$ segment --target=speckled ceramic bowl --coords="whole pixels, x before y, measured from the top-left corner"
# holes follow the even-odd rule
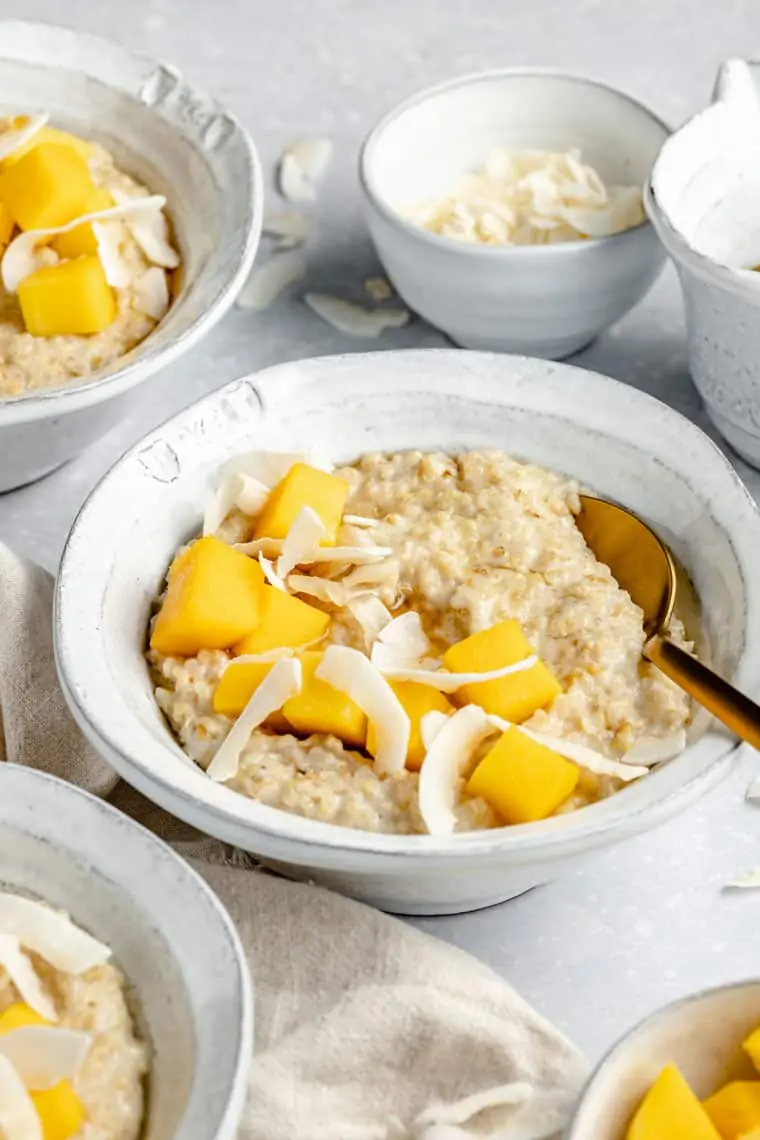
[[[140,384],[191,348],[226,312],[249,272],[260,240],[264,193],[261,166],[253,144],[239,121],[209,96],[190,85],[176,69],[93,36],[69,30],[18,21],[0,22],[0,112],[49,112],[54,123],[105,144],[120,165],[154,191],[165,195],[183,260],[179,288],[171,309],[155,331],[141,344],[92,379],[13,399],[0,399],[0,492],[36,479],[72,458],[120,420]]]
[[[703,603],[714,664],[752,694],[760,691],[760,515],[745,488],[719,449],[691,423],[652,398],[597,374],[542,361],[450,350],[357,354],[285,364],[228,385],[170,420],[124,456],[91,494],[69,536],[58,579],[55,621],[56,653],[61,681],[74,715],[92,742],[127,780],[176,815],[285,869],[289,874],[313,879],[388,909],[411,913],[457,912],[495,903],[561,874],[577,860],[662,821],[711,788],[730,763],[736,743],[716,728],[695,741],[681,756],[612,797],[577,812],[522,826],[439,837],[378,834],[337,827],[276,810],[212,781],[180,751],[155,703],[143,651],[150,607],[177,547],[198,531],[214,473],[230,455],[255,447],[296,451],[319,441],[340,463],[372,450],[499,448],[577,477],[642,514],[663,534],[693,576]]]
[[[663,1067],[672,1062],[678,1066],[699,1098],[709,1096],[724,1080],[757,1077],[747,1057],[741,1056],[741,1041],[760,1024],[760,980],[754,979],[705,991],[682,999],[659,1010],[635,1027],[612,1048],[590,1077],[565,1136],[565,1140],[624,1140],[627,1124],[642,1098]]]
[[[130,986],[137,1023],[152,1049],[145,1140],[234,1140],[244,1103],[253,1041],[253,997],[245,959],[235,928],[216,897],[193,870],[154,836],[111,807],[64,782],[34,770],[0,763],[0,882],[4,888],[31,895],[67,911],[75,922],[109,945]]]

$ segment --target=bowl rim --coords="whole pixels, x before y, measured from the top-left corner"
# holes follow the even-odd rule
[[[404,114],[420,104],[437,98],[455,89],[500,79],[521,78],[557,79],[581,86],[590,86],[634,107],[662,129],[664,135],[662,146],[673,133],[673,128],[645,104],[627,92],[597,78],[556,68],[524,66],[492,69],[471,73],[444,81],[414,93],[380,117],[365,137],[358,155],[358,181],[367,202],[388,222],[411,238],[442,251],[495,259],[518,259],[557,256],[570,256],[574,251],[606,248],[647,230],[651,223],[647,216],[634,227],[607,236],[558,243],[551,245],[495,246],[467,243],[432,232],[414,224],[387,203],[375,186],[373,170],[374,154],[385,131]]]
[[[203,100],[232,123],[247,164],[247,215],[238,245],[236,258],[225,272],[212,300],[180,336],[157,350],[150,345],[155,329],[132,350],[135,358],[99,378],[97,371],[83,381],[12,397],[0,397],[0,427],[73,412],[80,408],[94,406],[132,388],[179,358],[202,339],[230,309],[252,267],[261,238],[264,212],[264,175],[261,160],[254,142],[240,118],[202,88],[187,80],[183,73],[182,80],[193,98]],[[46,22],[10,18],[0,21],[0,36],[6,31],[35,29],[71,41],[85,42],[101,54],[155,70],[165,66],[161,61],[141,51],[133,51],[109,38]],[[182,131],[182,107],[171,102],[160,109],[145,105],[150,114],[157,115],[175,130]],[[135,95],[113,85],[103,83],[112,90],[121,90],[125,97],[136,99]],[[189,145],[201,150],[186,132],[182,132]],[[4,56],[0,45],[0,65],[11,57]],[[43,65],[55,70],[54,64]]]
[[[22,784],[22,797],[0,797],[0,823],[24,831],[24,824],[14,813],[23,802],[23,785],[45,785],[57,788],[57,796],[81,801],[87,811],[98,814],[102,826],[111,827],[116,820],[120,829],[126,829],[143,848],[158,851],[163,859],[168,859],[194,893],[203,898],[217,920],[217,936],[223,937],[232,951],[237,968],[232,988],[239,999],[239,1020],[228,1036],[235,1054],[230,1083],[223,1110],[211,1124],[211,1129],[199,1136],[197,1118],[193,1113],[193,1103],[199,1095],[205,1098],[202,1086],[204,1075],[195,1072],[188,1099],[173,1140],[231,1140],[238,1126],[244,1107],[249,1069],[253,1051],[254,1025],[254,987],[239,932],[222,902],[201,875],[167,843],[133,818],[88,791],[57,776],[39,769],[9,762],[0,766],[0,786],[5,781]],[[51,842],[71,853],[72,858],[81,862],[82,854],[76,841],[56,833]],[[134,892],[119,879],[112,877],[113,884],[131,898]],[[139,1001],[140,987],[128,976],[127,983],[134,988]],[[43,816],[40,833],[47,830]],[[72,920],[79,921],[72,908]],[[113,948],[118,959],[118,947]]]
[[[578,1140],[576,1130],[583,1123],[579,1118],[589,1095],[597,1085],[604,1081],[606,1071],[630,1045],[634,1044],[636,1040],[643,1031],[667,1020],[672,1014],[698,1004],[705,1000],[721,994],[735,993],[748,988],[760,986],[760,976],[706,987],[682,996],[657,1008],[639,1019],[627,1030],[622,1033],[603,1054],[588,1076],[579,1095],[574,1111],[563,1132],[563,1140]]]
[[[350,852],[355,868],[378,860],[450,863],[466,857],[555,859],[570,852],[616,841],[665,819],[716,783],[742,745],[717,730],[709,733],[710,758],[694,769],[682,768],[678,785],[643,803],[631,802],[630,788],[570,816],[510,828],[458,833],[452,836],[398,835],[361,831],[308,819],[246,799],[223,785],[214,784],[213,802],[155,773],[146,759],[136,760],[122,734],[138,723],[133,713],[117,705],[113,716],[118,725],[105,723],[102,698],[93,702],[92,689],[98,685],[102,648],[99,639],[92,643],[93,659],[77,644],[78,630],[93,627],[87,638],[98,638],[99,601],[93,601],[92,583],[85,587],[76,564],[89,567],[93,538],[86,535],[102,512],[110,520],[113,512],[104,510],[109,490],[121,493],[120,483],[136,467],[145,468],[138,457],[154,444],[166,449],[166,430],[180,435],[185,424],[211,422],[211,412],[232,403],[237,385],[247,385],[266,406],[253,381],[269,385],[273,392],[287,390],[287,375],[307,373],[301,384],[316,383],[325,369],[354,369],[369,359],[377,363],[377,353],[355,353],[276,365],[232,382],[191,405],[143,438],[111,468],[89,495],[73,525],[64,550],[55,591],[54,650],[60,683],[74,718],[91,741],[132,785],[175,815],[202,829],[215,822],[213,834],[244,847],[246,836],[257,834],[273,844],[291,843],[331,861]],[[546,385],[554,384],[567,393],[583,382],[587,402],[614,390],[616,397],[615,421],[626,424],[625,408],[632,404],[643,412],[657,412],[663,422],[700,445],[702,461],[710,454],[716,475],[721,472],[720,495],[731,495],[731,505],[738,518],[726,523],[743,574],[747,574],[747,597],[756,604],[760,577],[747,561],[750,523],[760,527],[757,505],[722,451],[698,426],[645,392],[578,367],[523,357],[449,349],[397,350],[380,354],[385,374],[397,359],[416,371],[439,361],[456,373],[457,383],[478,365],[500,370],[539,370]],[[748,628],[738,667],[739,683],[754,686],[760,682],[760,635]],[[183,751],[168,737],[163,742],[143,740],[144,747],[187,760]],[[519,378],[503,403],[508,407],[512,396],[519,404]],[[538,380],[533,376],[528,391],[535,391]],[[463,398],[479,401],[468,392]],[[207,779],[198,768],[197,779]],[[77,612],[84,605],[88,615]]]

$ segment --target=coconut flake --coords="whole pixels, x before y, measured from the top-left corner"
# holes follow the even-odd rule
[[[280,481],[296,463],[303,463],[330,473],[333,469],[333,464],[320,448],[316,447],[305,452],[279,452],[263,450],[256,450],[240,454],[227,461],[220,470],[219,476],[222,480],[230,475],[237,474],[246,474],[255,479],[271,490]]]
[[[400,328],[406,325],[410,318],[410,311],[403,309],[367,309],[362,306],[330,294],[309,292],[304,295],[304,301],[316,314],[333,327],[351,336],[371,338],[377,338],[385,329]]]
[[[56,969],[68,974],[81,975],[94,966],[104,964],[111,956],[110,949],[74,924],[68,916],[45,905],[15,894],[0,891],[0,931],[15,936],[26,949],[36,953]]]
[[[311,227],[310,219],[298,210],[289,210],[274,213],[267,216],[264,221],[263,230],[264,235],[274,240],[278,250],[290,250],[303,244],[309,235]]]
[[[362,529],[371,528],[376,524],[377,520],[368,517],[350,514],[344,514],[342,520],[342,524]]]
[[[382,560],[390,556],[393,552],[392,547],[370,546],[336,546],[334,547],[321,547],[313,550],[309,560],[310,564],[338,561],[352,563],[357,565]]]
[[[0,963],[24,1002],[47,1021],[57,1021],[57,1014],[54,1004],[45,992],[29,959],[21,950],[21,944],[18,938],[10,934],[2,933],[0,937]]]
[[[287,593],[287,588],[285,583],[282,578],[278,574],[274,564],[261,552],[258,553],[258,561],[268,583],[275,588],[283,592]]]
[[[204,514],[203,535],[214,534],[234,507],[251,516],[256,516],[263,508],[269,495],[269,489],[257,480],[245,474],[235,474],[224,478],[208,503]],[[250,549],[244,550],[247,554],[263,552],[269,555],[273,553],[271,548],[272,540],[257,540],[255,551]],[[236,550],[241,546],[250,547],[252,543],[236,544]],[[266,542],[268,546],[261,546],[262,542]]]
[[[0,1054],[0,1133],[5,1140],[43,1140],[42,1123],[32,1100],[15,1068],[7,1058]]]
[[[312,201],[316,198],[317,189],[325,174],[331,160],[333,147],[330,139],[320,138],[298,140],[284,151],[279,164],[278,186],[281,195],[288,200],[301,202]]]
[[[746,795],[746,799],[751,802],[756,802],[760,801],[760,777],[759,777],[752,781],[747,790]]]
[[[420,616],[416,611],[409,611],[395,618],[382,629],[372,647],[371,658],[374,665],[382,671],[388,668],[418,669],[422,659],[430,653],[431,648],[429,640],[423,629]]]
[[[410,720],[393,690],[367,657],[356,649],[331,644],[325,651],[314,676],[343,692],[360,707],[374,726],[377,743],[374,764],[375,770],[383,775],[404,771],[410,733]]]
[[[321,519],[312,508],[306,506],[301,509],[291,525],[283,542],[282,551],[277,561],[276,572],[280,579],[284,580],[296,566],[308,562],[326,533],[326,529]]]
[[[746,872],[740,874],[726,883],[726,887],[730,889],[748,890],[760,888],[760,865]]]
[[[269,307],[287,288],[305,276],[306,264],[301,254],[295,250],[278,254],[262,265],[254,266],[245,284],[239,293],[236,303],[238,308],[255,311],[262,311]]]
[[[282,540],[266,538],[261,538],[242,543],[233,543],[233,549],[241,553],[258,558],[259,554],[263,553],[269,558],[274,558],[278,557],[282,549]]]
[[[426,753],[431,747],[433,742],[452,714],[446,713],[436,710],[432,710],[421,718],[420,725],[420,730],[423,743]]]
[[[127,201],[109,208],[82,215],[63,226],[27,231],[18,235],[6,248],[0,267],[0,274],[4,288],[10,293],[16,293],[19,284],[38,268],[38,247],[46,244],[49,238],[68,232],[87,222],[98,222],[121,218],[126,219],[128,223],[134,217],[148,217],[152,214],[159,214],[166,201],[162,195],[156,195]]]
[[[128,211],[124,215],[128,229],[145,256],[153,265],[168,269],[175,269],[180,263],[180,256],[171,243],[168,220],[163,212],[166,200],[162,200],[160,209],[144,210],[139,207],[152,200],[150,197],[132,195],[118,189],[111,189],[110,192],[115,202],[123,209]]]
[[[5,130],[0,135],[0,161],[6,159],[15,151],[28,143],[49,120],[49,115],[45,113],[37,115],[30,116],[27,123],[22,127]]]
[[[529,729],[524,725],[515,725],[491,713],[488,718],[492,724],[502,732],[514,727],[535,742],[548,748],[594,774],[612,776],[624,782],[629,782],[648,774],[649,770],[646,766],[639,766],[610,759],[598,752],[583,745],[552,736]]]
[[[215,781],[220,782],[234,777],[238,770],[240,756],[254,730],[273,713],[280,710],[286,701],[300,692],[302,683],[302,669],[300,660],[295,657],[282,657],[275,664],[254,692],[209,765],[207,775]]]
[[[242,654],[237,656],[226,665],[223,673],[234,665],[247,664],[273,663],[285,658],[290,658],[295,656],[295,650],[293,647],[281,646],[255,654]],[[305,646],[299,646],[300,650]]]
[[[14,1067],[26,1088],[30,1090],[44,1090],[52,1087],[60,1081],[74,1078],[92,1044],[92,1036],[85,1032],[65,1028],[41,1026],[23,1026],[0,1035],[0,1055],[8,1060]]]
[[[643,736],[637,740],[631,748],[621,758],[622,763],[642,765],[649,767],[669,761],[679,755],[686,747],[686,733],[684,729],[680,729],[666,737]]]
[[[168,310],[170,302],[169,290],[165,271],[157,266],[153,266],[146,270],[133,284],[134,301],[136,308],[156,321],[160,321]],[[99,251],[103,262],[102,249],[99,243]],[[117,284],[114,280],[109,280],[109,284]],[[106,275],[108,279],[108,269]]]
[[[97,243],[97,251],[108,284],[115,288],[125,288],[129,286],[132,280],[132,274],[129,266],[121,251],[121,227],[113,221],[109,222],[94,221],[91,226],[92,231]],[[168,291],[167,293],[167,308],[168,306]]]
[[[369,650],[386,627],[393,622],[391,613],[377,596],[370,594],[348,600],[346,606],[360,627],[365,640],[365,647]]]
[[[381,276],[376,276],[365,279],[364,286],[365,290],[372,299],[377,302],[382,302],[391,298],[394,294],[393,289],[387,279]]]
[[[466,705],[450,716],[435,736],[424,758],[420,772],[418,797],[421,816],[429,833],[435,835],[450,835],[455,831],[456,823],[455,809],[459,783],[476,747],[488,736],[494,733],[495,727],[477,705]]]
[[[354,598],[359,597],[359,591],[348,589],[343,583],[316,576],[290,574],[287,580],[287,585],[290,592],[314,597],[321,601],[340,607],[346,606]]]
[[[534,654],[519,662],[490,671],[467,673],[454,673],[443,670],[429,670],[399,665],[382,666],[381,672],[388,679],[413,682],[429,685],[445,693],[453,692],[465,685],[485,682],[497,679],[532,668],[539,660]]]

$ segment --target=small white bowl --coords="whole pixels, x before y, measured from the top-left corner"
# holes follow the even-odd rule
[[[233,924],[214,894],[191,868],[155,836],[103,802],[62,781],[31,769],[0,763],[0,881],[2,887],[35,897],[69,913],[74,921],[112,948],[114,959],[126,977],[138,1026],[151,1050],[146,1119],[142,1140],[234,1140],[244,1105],[253,1043],[253,996],[245,956]]]
[[[64,693],[83,731],[118,772],[147,796],[195,826],[278,865],[292,876],[312,879],[386,909],[415,914],[455,913],[499,902],[569,870],[580,857],[657,825],[709,790],[728,769],[738,745],[721,730],[710,729],[677,758],[610,798],[574,813],[532,824],[439,837],[378,834],[316,822],[261,804],[209,779],[178,747],[156,705],[143,651],[150,608],[177,547],[198,531],[214,474],[231,455],[257,447],[298,452],[318,442],[340,463],[372,450],[498,448],[569,474],[643,515],[664,536],[693,577],[705,610],[707,638],[715,665],[748,692],[760,690],[760,514],[725,456],[698,428],[667,407],[626,385],[565,365],[449,349],[359,354],[288,363],[228,385],[165,423],[119,460],[90,496],[69,535],[58,578],[54,624],[56,657]]]
[[[644,297],[663,267],[664,256],[654,231],[646,222],[624,233],[605,238],[544,246],[518,247],[479,246],[433,234],[406,220],[399,211],[417,201],[446,194],[462,174],[479,167],[494,144],[516,150],[543,149],[563,152],[576,146],[607,183],[642,185],[670,129],[649,110],[625,94],[591,80],[548,71],[507,69],[457,79],[415,95],[382,119],[366,139],[358,166],[369,228],[379,256],[396,289],[412,309],[463,347],[528,354],[557,360],[579,350]]]
[[[61,387],[0,401],[0,493],[34,480],[66,462],[120,421],[142,382],[189,350],[227,312],[252,265],[261,235],[264,193],[262,168],[253,144],[239,121],[209,96],[190,85],[176,69],[91,35],[35,23],[0,21],[0,112],[49,112],[56,124],[105,144],[120,165],[154,191],[165,195],[182,255],[181,286],[166,317],[144,342],[96,376]]]
[[[760,1022],[760,980],[754,979],[700,992],[664,1007],[640,1023],[614,1046],[592,1074],[582,1094],[576,1111],[565,1133],[565,1140],[624,1140],[627,1126],[640,1101],[665,1065],[675,1063],[700,1099],[707,1097],[728,1079],[756,1078],[757,1074],[746,1057],[741,1056],[741,1042]]]

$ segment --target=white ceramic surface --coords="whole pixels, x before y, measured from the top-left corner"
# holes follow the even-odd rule
[[[104,803],[55,778],[27,768],[0,763],[0,885],[33,896],[68,912],[77,923],[110,946],[115,960],[127,977],[136,1020],[152,1049],[144,1140],[233,1140],[243,1108],[253,1043],[253,996],[244,953],[233,924],[212,892],[189,866],[150,833]]]
[[[714,425],[748,462],[760,468],[760,275],[751,269],[760,263],[760,64],[733,60],[725,64],[718,74],[713,105],[689,121],[666,142],[654,166],[644,199],[647,211],[678,271],[686,309],[690,370]]]
[[[649,518],[690,570],[706,607],[707,631],[715,663],[749,692],[760,693],[760,515],[724,456],[698,429],[661,403],[611,380],[564,365],[447,349],[328,357],[282,365],[226,386],[160,427],[117,463],[88,499],[69,537],[59,574],[55,621],[56,653],[62,684],[75,716],[90,739],[129,782],[180,817],[299,876],[312,878],[387,909],[416,914],[464,911],[497,902],[556,876],[583,855],[656,825],[706,791],[727,771],[736,745],[718,730],[708,732],[675,761],[601,804],[541,823],[450,837],[376,835],[306,820],[252,801],[210,780],[182,754],[155,705],[142,651],[150,606],[177,546],[197,531],[213,474],[228,456],[254,446],[291,450],[319,441],[343,461],[373,449],[498,447],[574,475]]]
[[[100,375],[104,378],[6,401],[0,398],[0,492],[33,480],[69,460],[125,416],[138,385],[193,346],[226,312],[246,277],[258,248],[263,214],[263,177],[257,153],[240,122],[209,96],[190,85],[176,69],[93,36],[40,24],[11,21],[0,23],[0,113],[47,111],[54,123],[105,144],[123,168],[166,197],[183,259],[180,293],[155,333]]]
[[[637,1026],[611,1049],[589,1079],[573,1118],[565,1133],[565,1140],[624,1140],[626,1126],[645,1093],[665,1065],[675,1062],[698,1097],[706,1098],[727,1079],[751,1079],[757,1076],[747,1057],[742,1055],[741,1042],[760,1022],[760,980],[754,979],[705,991],[685,998],[658,1011]]]
[[[398,292],[415,311],[463,347],[522,353],[556,359],[580,350],[639,301],[655,281],[665,262],[653,230],[645,223],[625,233],[607,238],[547,246],[501,248],[478,246],[434,235],[405,220],[397,210],[416,201],[447,193],[460,175],[481,165],[490,148],[566,150],[578,146],[607,183],[644,184],[655,156],[668,135],[668,128],[642,105],[620,92],[590,80],[556,73],[509,69],[462,78],[420,93],[391,112],[371,131],[360,157],[360,176],[369,228],[378,253]]]

